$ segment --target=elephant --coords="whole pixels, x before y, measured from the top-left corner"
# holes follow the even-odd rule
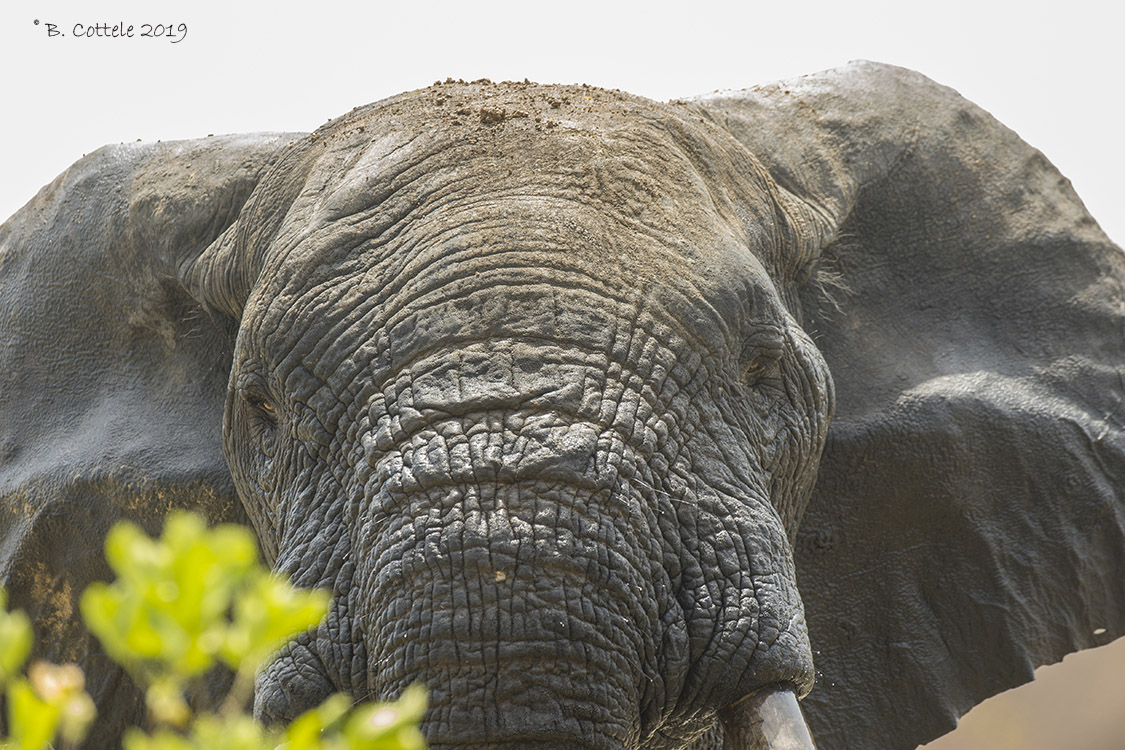
[[[414,681],[430,690],[423,730],[431,747],[626,749],[812,747],[794,712],[799,700],[819,748],[907,749],[947,732],[974,703],[1031,679],[1034,667],[1125,634],[1125,261],[1045,156],[955,91],[895,65],[859,62],[797,79],[665,103],[585,85],[448,80],[353,110],[310,133],[269,133],[107,146],[80,159],[0,228],[0,497],[0,581],[35,623],[38,657],[82,664],[100,712],[89,747],[113,747],[125,726],[145,720],[138,690],[83,628],[75,602],[87,583],[110,576],[101,550],[108,527],[125,518],[156,534],[170,509],[193,508],[211,521],[249,524],[273,570],[335,596],[324,623],[285,647],[255,682],[254,714],[281,723],[339,690],[360,699],[392,697]]]

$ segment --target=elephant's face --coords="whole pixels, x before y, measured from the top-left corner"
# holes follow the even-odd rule
[[[1125,254],[1104,236],[1063,177],[1033,148],[955,92],[899,67],[861,62],[812,76],[668,105],[583,87],[440,85],[351,112],[311,135],[262,134],[106,147],[80,160],[0,227],[0,583],[35,624],[41,659],[83,662],[100,715],[88,747],[117,747],[124,727],[143,718],[143,698],[81,626],[78,592],[110,571],[101,561],[108,526],[128,518],[155,532],[170,507],[194,507],[214,521],[252,522],[271,561],[301,584],[335,591],[329,617],[259,675],[255,709],[262,717],[287,718],[334,690],[384,698],[419,680],[431,689],[425,730],[433,746],[716,750],[765,746],[777,705],[809,690],[814,650],[818,683],[803,701],[820,749],[909,750],[949,730],[974,703],[1031,678],[1033,667],[1125,634],[1125,338]]]
[[[353,113],[299,145],[258,189],[232,240],[257,260],[235,350],[224,443],[236,485],[270,558],[304,584],[334,586],[335,607],[316,637],[290,649],[259,681],[258,712],[290,717],[333,689],[386,697],[419,680],[432,691],[426,730],[432,745],[671,748],[714,722],[716,712],[762,687],[781,685],[806,693],[813,683],[811,655],[792,562],[791,539],[811,488],[833,406],[826,363],[793,317],[793,280],[802,270],[802,226],[763,171],[727,135],[666,108],[611,93],[577,88],[558,106],[559,88],[441,86]]]

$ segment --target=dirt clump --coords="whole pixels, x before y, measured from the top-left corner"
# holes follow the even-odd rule
[[[480,108],[480,119],[481,123],[487,125],[498,124],[504,121],[508,116],[505,110],[498,107],[485,106]]]

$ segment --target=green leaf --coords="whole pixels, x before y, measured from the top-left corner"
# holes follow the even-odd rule
[[[289,726],[280,750],[425,750],[426,744],[418,728],[418,724],[426,708],[426,691],[422,686],[416,685],[407,689],[399,700],[391,703],[368,703],[357,707],[349,714],[349,696],[335,695],[316,708],[302,715]]]
[[[173,512],[160,539],[149,539],[137,526],[126,523],[114,527],[107,540],[107,558],[119,577],[113,584],[93,583],[81,597],[82,614],[109,654],[147,683],[146,697],[152,719],[163,726],[151,735],[135,728],[125,732],[124,750],[272,750],[282,743],[287,750],[424,750],[425,744],[417,725],[427,705],[424,688],[410,687],[397,702],[364,705],[351,711],[351,697],[337,694],[293,722],[282,735],[262,727],[252,717],[238,713],[240,689],[249,690],[256,667],[288,639],[318,624],[326,613],[330,600],[329,592],[301,590],[263,568],[258,561],[256,543],[248,530],[231,525],[208,529],[200,516]],[[6,679],[12,736],[0,745],[5,750],[45,750],[61,728],[64,743],[78,743],[94,715],[94,705],[84,690],[84,678],[77,666],[35,663],[26,679],[15,679],[31,648],[31,628],[25,615],[3,613],[4,593],[0,589],[0,679]],[[219,657],[237,670],[235,685],[221,714],[193,717],[184,696],[184,689]]]
[[[292,722],[287,729],[283,746],[285,750],[322,750],[325,738],[331,741],[326,735],[329,729],[333,728],[347,714],[352,702],[348,695],[336,694],[327,699],[319,706],[304,713]]]
[[[246,589],[239,593],[235,601],[233,621],[222,650],[222,658],[232,666],[251,664],[255,668],[287,641],[318,624],[326,614],[330,600],[330,593],[323,590],[307,590],[294,587],[288,581],[263,571],[252,577]]]
[[[190,733],[185,736],[169,730],[160,730],[149,736],[138,730],[130,730],[125,736],[122,747],[126,750],[273,750],[277,745],[277,738],[265,729],[251,717],[241,714],[225,717],[208,714],[198,718],[192,727]]]
[[[288,640],[315,626],[325,617],[330,601],[329,591],[299,589],[259,564],[255,539],[246,528],[229,525],[208,529],[200,516],[181,512],[169,514],[162,537],[153,541],[133,524],[115,526],[107,540],[107,557],[119,577],[113,584],[94,584],[83,594],[81,606],[88,625],[112,657],[127,666],[145,684],[151,719],[164,726],[151,736],[135,729],[127,733],[123,746],[128,750],[253,750],[276,747],[283,738],[288,750],[342,750],[357,749],[418,750],[425,746],[416,725],[427,705],[424,688],[410,688],[396,704],[364,706],[349,714],[352,698],[339,694],[298,718],[280,738],[237,711],[259,665]],[[206,715],[193,721],[182,691],[219,658],[238,672],[221,715]]]
[[[426,690],[420,685],[413,685],[406,689],[397,702],[385,704],[368,704],[357,708],[347,722],[344,733],[349,750],[425,750],[426,744],[418,726],[427,705]]]
[[[62,738],[70,744],[82,739],[96,714],[96,710],[93,701],[85,691],[85,676],[76,664],[55,665],[44,661],[36,661],[28,671],[28,680],[36,697],[58,711],[58,724]]]
[[[184,697],[183,684],[173,676],[165,675],[155,680],[148,688],[145,693],[146,702],[150,715],[157,723],[180,727],[186,726],[192,717],[191,709]]]
[[[9,680],[18,675],[30,652],[32,644],[32,629],[27,616],[21,611],[10,613],[3,611],[6,604],[6,593],[0,588],[0,685],[6,684]]]
[[[114,526],[107,538],[107,558],[119,577],[112,585],[96,584],[87,589],[82,598],[82,610],[88,624],[113,658],[129,667],[136,675],[149,682],[168,671],[183,681],[209,670],[227,640],[228,615],[237,592],[260,575],[256,544],[250,530],[230,524],[208,529],[201,515],[180,511],[169,514],[160,540],[149,539],[137,526],[126,522]]]
[[[21,679],[9,685],[7,696],[9,705],[9,723],[11,728],[10,747],[20,750],[46,750],[56,734],[61,714],[60,708],[40,698],[35,692],[27,680]]]
[[[193,750],[189,739],[169,730],[159,730],[152,736],[135,727],[127,730],[122,741],[122,750]]]

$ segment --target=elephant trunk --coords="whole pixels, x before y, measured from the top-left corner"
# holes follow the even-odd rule
[[[647,559],[638,550],[620,506],[627,502],[614,493],[541,481],[471,484],[404,493],[384,492],[375,503],[384,507],[370,515],[379,527],[376,560],[362,584],[365,601],[380,603],[363,619],[372,694],[395,695],[411,682],[422,681],[429,687],[431,706],[424,725],[430,747],[620,748],[634,746],[641,729],[642,666],[652,672],[653,636],[657,627]]]
[[[815,746],[794,692],[790,689],[779,688],[760,691],[729,707],[720,714],[724,733],[724,750],[815,750]]]

